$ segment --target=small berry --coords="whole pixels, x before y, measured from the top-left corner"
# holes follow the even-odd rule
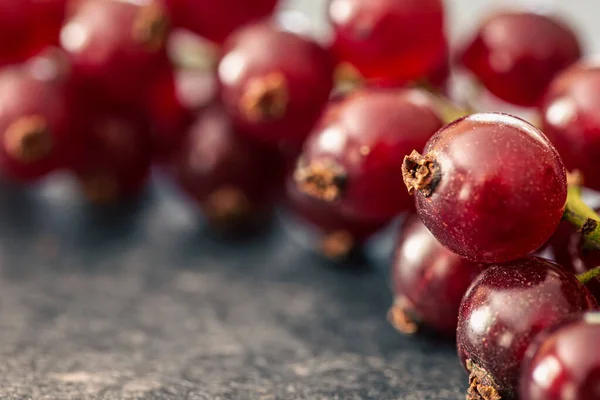
[[[297,145],[302,142],[316,121],[329,97],[333,84],[333,64],[327,51],[314,42],[292,33],[280,30],[270,23],[260,23],[241,28],[225,44],[224,52],[218,68],[218,75],[222,90],[222,98],[226,107],[246,135],[269,144],[291,143]]]
[[[72,134],[71,124],[72,113],[68,104],[67,93],[58,59],[44,56],[33,60],[20,67],[10,67],[0,71],[0,168],[3,174],[10,179],[21,181],[28,181],[40,178],[62,166]]]
[[[406,158],[403,167],[405,182],[411,193],[415,192],[417,212],[425,224],[442,244],[454,252],[475,262],[504,262],[524,256],[542,246],[551,236],[561,220],[565,205],[567,190],[565,169],[556,150],[541,132],[523,120],[505,114],[473,114],[444,127],[431,138],[425,147],[423,156],[415,152]]]
[[[101,204],[112,203],[138,194],[145,185],[149,176],[152,156],[151,150],[150,129],[144,115],[132,109],[105,108],[101,106],[79,103],[78,118],[76,127],[78,134],[77,151],[71,162],[71,167],[80,182],[83,193],[91,202]]]
[[[15,63],[21,62],[43,50],[46,46],[57,45],[60,28],[65,16],[67,0],[46,0],[42,1],[36,0],[0,0],[0,66]]]
[[[300,191],[294,179],[290,178],[287,183],[286,205],[299,220],[317,229],[317,235],[311,235],[311,245],[322,255],[331,260],[342,261],[347,259],[360,250],[361,246],[375,233],[386,224],[380,221],[369,221],[357,220],[341,214],[336,204],[321,201]]]
[[[447,336],[454,336],[456,332],[458,312],[461,300],[471,283],[484,268],[484,265],[473,263],[453,253],[441,245],[431,234],[417,216],[413,215],[406,220],[396,245],[395,254],[391,272],[395,303],[389,312],[390,320],[395,327],[402,332],[409,333],[414,332],[421,323]]]
[[[163,0],[172,17],[174,26],[188,29],[210,40],[221,43],[237,28],[252,21],[264,18],[271,14],[275,8],[278,0],[213,0],[209,1],[187,0]]]
[[[180,144],[183,140],[188,128],[193,121],[193,114],[192,109],[187,108],[179,96],[178,88],[175,74],[170,65],[166,65],[158,71],[155,77],[148,85],[148,95],[145,99],[144,110],[152,124],[152,146],[155,159],[162,161],[166,160],[169,156]]]
[[[470,385],[467,396],[468,400],[496,400],[514,398],[518,389],[519,371],[528,347],[537,334],[579,313],[598,309],[598,304],[589,291],[571,274],[558,265],[538,257],[529,257],[505,264],[492,266],[481,273],[468,290],[460,306],[457,331],[457,346],[460,359],[470,373]]]
[[[220,103],[214,103],[202,112],[192,126],[180,148],[173,156],[169,163],[169,169],[180,186],[197,202],[211,224],[218,228],[236,228],[241,225],[261,219],[270,212],[275,197],[279,188],[282,171],[278,154],[249,142],[240,135]]]
[[[352,64],[366,79],[375,79],[412,81],[424,77],[438,61],[445,48],[444,8],[442,0],[330,0],[328,7],[328,16],[333,26],[335,37],[333,48],[340,60]]]
[[[599,384],[600,378],[600,344],[598,340],[600,336],[600,313],[590,312],[555,327],[549,332],[541,333],[528,350],[528,355],[522,369],[520,385],[520,400],[566,400],[570,399],[585,400],[596,400],[600,398]]]
[[[164,65],[165,51],[165,42],[169,29],[169,24],[165,14],[157,3],[151,2],[142,5],[116,0],[80,0],[61,32],[61,45],[69,53],[73,66],[73,76],[80,88],[81,92],[88,96],[101,97],[109,101],[128,106],[135,105],[146,95],[148,83],[154,78],[157,68]]]
[[[403,156],[415,148],[422,149],[427,141],[443,124],[435,109],[434,101],[428,93],[417,89],[403,90],[367,90],[359,90],[344,99],[331,105],[309,137],[300,156],[294,175],[299,190],[324,202],[335,203],[341,213],[351,219],[387,223],[400,213],[413,207],[414,201],[405,191],[401,173]]]
[[[545,133],[558,150],[566,166],[570,170],[577,169],[584,174],[584,185],[600,191],[600,175],[597,170],[597,163],[600,156],[600,123],[596,117],[596,109],[600,104],[600,65],[580,63],[574,66],[561,74],[553,81],[541,105],[542,127]]]
[[[504,12],[492,15],[482,23],[474,37],[467,45],[461,57],[463,65],[473,73],[476,77],[492,94],[505,101],[516,105],[529,107],[538,105],[549,84],[556,75],[579,59],[582,52],[577,35],[564,23],[552,17],[528,12]]]

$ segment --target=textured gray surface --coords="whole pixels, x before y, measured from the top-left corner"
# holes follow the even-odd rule
[[[0,399],[399,399],[446,400],[463,398],[461,391],[465,378],[457,362],[452,344],[425,338],[406,338],[397,334],[385,321],[385,312],[391,301],[383,274],[363,268],[348,270],[331,267],[290,240],[277,223],[271,231],[248,240],[229,242],[210,237],[181,200],[169,196],[167,188],[154,188],[140,205],[111,212],[90,211],[83,207],[61,183],[54,183],[39,191],[19,194],[5,189],[0,197],[0,333]]]

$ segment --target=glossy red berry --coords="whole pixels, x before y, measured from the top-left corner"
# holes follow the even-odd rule
[[[600,396],[600,343],[598,339],[600,335],[600,313],[594,313],[590,312],[554,328],[550,332],[541,334],[530,347],[521,375],[520,388],[520,400],[565,400],[569,399],[586,400],[597,400]]]
[[[502,100],[516,105],[529,107],[538,105],[549,84],[556,75],[579,59],[582,52],[577,35],[566,24],[550,16],[526,12],[503,12],[492,15],[484,21],[465,49],[461,58],[462,62],[490,92]]]
[[[519,372],[526,350],[537,334],[579,313],[599,308],[596,301],[586,288],[580,283],[575,276],[556,264],[538,257],[530,257],[501,265],[495,265],[487,269],[474,281],[462,301],[459,312],[457,335],[458,354],[463,364],[470,373],[470,385],[467,396],[468,400],[485,399],[514,398],[518,389]]]
[[[252,21],[266,17],[272,13],[278,1],[274,0],[227,0],[209,1],[187,0],[163,0],[171,15],[174,26],[186,28],[210,40],[221,43],[237,28]]]
[[[505,114],[473,114],[448,125],[436,133],[429,141],[425,147],[423,156],[415,152],[405,159],[403,170],[406,183],[410,191],[415,193],[418,214],[437,239],[449,249],[462,256],[477,262],[504,262],[524,256],[542,246],[551,236],[562,218],[567,192],[565,169],[556,150],[541,132],[523,120]]]
[[[600,156],[600,123],[597,119],[596,111],[600,104],[600,65],[592,63],[585,64],[581,63],[571,68],[558,76],[551,85],[541,107],[542,125],[544,132],[556,147],[569,170],[578,169],[584,174],[584,185],[600,191],[600,175],[597,168],[598,160]]]
[[[72,115],[65,85],[61,60],[51,57],[41,56],[31,60],[22,66],[6,68],[0,72],[0,169],[7,178],[22,181],[28,181],[40,178],[62,166],[68,151],[72,135],[71,123]]]
[[[441,245],[431,234],[417,216],[413,215],[406,220],[396,245],[395,255],[391,271],[393,293],[396,301],[389,314],[390,320],[395,327],[404,333],[413,333],[422,324],[452,338],[456,333],[458,311],[463,296],[472,282],[484,268],[484,265],[471,262],[453,253]]]
[[[435,109],[434,102],[428,93],[417,89],[401,90],[372,90],[366,89],[354,93],[343,100],[332,104],[307,140],[295,170],[294,177],[300,190],[309,195],[324,202],[334,203],[341,214],[351,219],[386,223],[400,213],[413,207],[414,201],[406,192],[401,175],[403,156],[413,149],[422,149],[427,141],[443,124]]]
[[[383,227],[386,223],[379,221],[372,221],[358,220],[341,214],[339,209],[335,204],[321,201],[300,191],[295,181],[291,177],[287,183],[286,204],[291,213],[309,227],[315,229],[308,229],[310,237],[310,246],[326,257],[332,260],[345,260],[357,251],[369,238]]]
[[[445,45],[444,9],[442,0],[330,0],[328,7],[328,16],[333,26],[335,37],[333,48],[340,60],[350,63],[367,79],[391,79],[409,81],[421,78],[427,74],[438,61]]]
[[[218,67],[218,75],[222,90],[222,98],[227,109],[235,118],[238,124],[246,135],[269,144],[292,143],[296,145],[304,139],[319,116],[330,95],[333,83],[333,64],[327,51],[316,43],[293,33],[282,31],[270,23],[258,23],[238,30],[226,43],[223,56]]]
[[[67,0],[0,0],[0,65],[8,64],[23,61],[48,46],[57,44],[60,27],[65,17],[66,5]]]
[[[72,14],[61,30],[61,46],[69,52],[73,66],[73,76],[80,88],[81,92],[88,96],[101,97],[113,102],[129,106],[136,105],[145,97],[148,84],[154,77],[157,68],[164,65],[165,52],[164,45],[168,32],[168,21],[161,7],[151,1],[141,5],[135,3],[115,0],[79,0]]]
[[[77,141],[78,149],[71,162],[71,167],[80,182],[83,193],[91,202],[100,204],[111,203],[129,197],[137,195],[144,187],[149,176],[152,158],[152,151],[149,124],[144,115],[132,109],[107,108],[93,104],[87,104],[79,103],[76,129],[78,134]]]
[[[282,171],[281,160],[276,152],[262,148],[240,136],[227,113],[219,103],[214,103],[202,112],[192,126],[180,148],[173,156],[169,164],[169,169],[178,183],[200,206],[210,223],[219,228],[228,228],[258,219],[270,211],[275,197],[281,189]]]

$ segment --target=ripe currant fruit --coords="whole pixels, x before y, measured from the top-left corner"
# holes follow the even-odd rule
[[[404,179],[410,193],[415,192],[417,212],[425,224],[442,244],[454,252],[475,262],[503,262],[521,257],[539,248],[550,238],[560,221],[564,210],[567,190],[565,169],[556,150],[541,132],[523,120],[508,115],[491,113],[470,115],[448,125],[436,133],[429,141],[425,147],[423,156],[415,152],[405,158],[403,169]]]
[[[592,244],[586,242],[580,231],[568,221],[563,220],[549,241],[546,248],[550,250],[552,258],[559,264],[575,274],[582,274],[600,265],[600,250]],[[594,278],[585,284],[592,294],[598,299],[600,299],[600,279]]]
[[[271,14],[275,8],[278,0],[227,0],[209,1],[187,0],[163,0],[172,17],[174,26],[186,28],[210,40],[221,43],[237,28],[252,21],[264,18]]]
[[[570,170],[577,169],[583,173],[585,185],[596,190],[600,190],[600,177],[597,171],[597,161],[600,156],[600,121],[596,120],[595,108],[600,105],[600,96],[597,92],[600,88],[600,65],[592,63],[582,63],[576,65],[559,75],[550,86],[541,106],[542,122],[542,127],[546,135],[557,148],[566,166]]]
[[[80,101],[78,107],[78,114],[76,124],[77,134],[77,150],[71,161],[71,168],[80,182],[82,191],[90,202],[100,204],[113,203],[125,198],[135,196],[144,188],[149,176],[152,158],[152,152],[149,123],[143,114],[131,108],[116,108],[87,103]]]
[[[504,101],[517,105],[529,107],[538,105],[549,84],[556,75],[579,59],[582,51],[576,34],[564,23],[550,16],[526,12],[503,12],[492,15],[484,21],[461,55],[462,64],[493,94]]]
[[[579,313],[598,309],[598,304],[590,292],[580,283],[574,275],[558,265],[538,257],[529,257],[504,264],[491,266],[483,272],[473,283],[463,298],[459,312],[457,332],[457,346],[460,359],[470,373],[470,385],[467,396],[467,400],[514,398],[518,389],[519,371],[528,347],[537,334]]]
[[[0,54],[0,66],[8,64],[21,62],[43,50],[46,46],[57,45],[60,28],[65,16],[67,0],[21,0],[17,1],[11,0],[0,0]]]
[[[147,95],[146,86],[154,77],[157,69],[163,65],[166,54],[164,46],[169,30],[169,22],[161,7],[152,1],[142,5],[116,0],[80,0],[61,31],[61,45],[69,53],[73,66],[73,78],[84,95],[104,98],[108,101],[127,106],[136,105]]]
[[[444,51],[445,42],[444,9],[442,0],[423,0],[418,2],[411,0],[330,0],[328,7],[328,17],[333,26],[335,38],[333,48],[340,60],[351,64],[367,79],[388,79],[410,81],[421,78],[429,73]]]
[[[175,151],[183,140],[187,131],[193,120],[193,110],[186,107],[184,103],[179,95],[176,77],[170,65],[166,64],[157,73],[154,79],[148,83],[148,93],[144,103],[144,110],[152,124],[152,143],[154,158],[158,161],[163,161],[169,158],[170,154]]]
[[[565,400],[569,398],[580,400],[595,400],[599,398],[598,383],[600,376],[600,344],[597,339],[600,335],[600,313],[590,312],[553,328],[550,332],[543,333],[538,336],[530,348],[522,369],[520,385],[520,400]]]
[[[342,214],[336,204],[329,202],[324,202],[306,194],[299,189],[294,179],[290,177],[287,183],[286,204],[289,210],[302,222],[317,229],[316,235],[311,235],[311,239],[316,239],[310,244],[322,255],[331,260],[338,261],[346,260],[360,251],[362,245],[375,233],[383,227],[385,223],[378,221],[357,220]]]
[[[60,167],[67,155],[73,133],[71,128],[72,116],[65,84],[61,60],[48,54],[32,59],[22,66],[8,67],[0,72],[0,167],[4,175],[10,179],[21,181],[28,181],[40,178]]]
[[[168,166],[174,178],[186,193],[197,202],[208,220],[214,227],[227,229],[239,227],[260,220],[270,212],[273,202],[281,187],[282,174],[281,159],[277,153],[263,148],[239,135],[233,122],[220,103],[216,102],[201,112],[193,124],[178,151],[173,154]]]
[[[471,262],[459,256],[442,246],[431,234],[416,215],[412,215],[406,220],[396,245],[394,259],[391,272],[393,293],[395,297],[395,304],[390,310],[389,319],[398,330],[405,333],[413,333],[422,324],[452,338],[456,333],[458,312],[461,300],[471,283],[486,266]]]
[[[427,141],[443,124],[436,111],[434,102],[428,93],[417,89],[393,90],[367,89],[358,91],[331,105],[307,140],[293,175],[300,190],[320,201],[334,203],[341,213],[351,219],[386,223],[400,213],[413,207],[414,201],[405,191],[401,173],[403,156],[415,148],[422,149]]]
[[[221,96],[228,112],[233,115],[242,132],[248,136],[269,144],[292,144],[297,145],[302,142],[319,116],[329,97],[333,84],[333,63],[327,51],[316,43],[293,33],[282,31],[270,23],[264,22],[244,27],[234,33],[225,45],[223,56],[218,67],[218,76],[222,90]]]

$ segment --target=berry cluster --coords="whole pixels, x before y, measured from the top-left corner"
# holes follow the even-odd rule
[[[320,250],[329,257],[344,261],[379,230],[405,213],[392,267],[394,301],[388,319],[401,332],[414,333],[424,326],[456,339],[460,359],[470,374],[468,400],[599,399],[600,360],[595,339],[600,333],[600,278],[600,216],[582,201],[583,179],[590,189],[600,190],[600,176],[595,175],[596,160],[600,158],[600,119],[596,115],[600,100],[600,65],[584,60],[577,33],[555,17],[527,12],[498,12],[487,17],[470,41],[452,57],[446,34],[443,0],[328,0],[327,11],[333,30],[331,44],[285,29],[272,16],[277,0],[70,0],[0,0],[0,170],[6,179],[29,184],[59,170],[71,171],[89,201],[107,203],[138,194],[147,182],[153,165],[161,167],[196,204],[213,227],[231,230],[266,221],[277,202],[320,231]],[[539,113],[538,126],[492,109],[469,111],[445,97],[453,70],[464,71],[484,91],[507,103]],[[177,52],[174,43],[183,28],[215,48],[215,61],[188,66],[190,48]]]

